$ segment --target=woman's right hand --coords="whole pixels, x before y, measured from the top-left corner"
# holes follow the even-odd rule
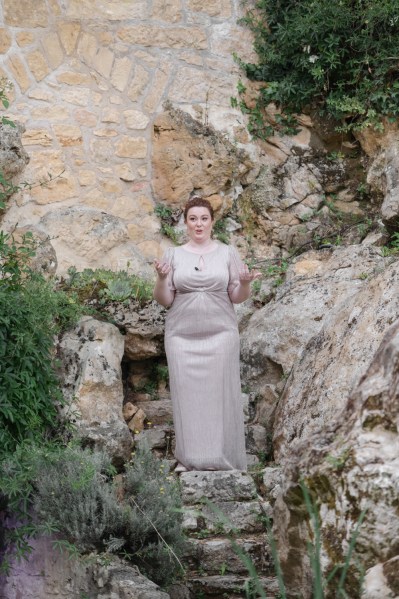
[[[154,266],[158,275],[159,279],[165,279],[171,270],[171,265],[165,262],[162,262],[156,259],[154,261]]]

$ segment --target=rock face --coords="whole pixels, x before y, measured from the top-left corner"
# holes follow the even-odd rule
[[[345,407],[348,396],[368,367],[386,330],[399,316],[399,264],[395,262],[385,268],[381,259],[372,248],[363,248],[374,260],[369,263],[368,278],[363,280],[350,280],[352,287],[345,295],[336,298],[335,304],[324,318],[323,326],[318,334],[312,337],[293,369],[277,408],[274,431],[274,448],[277,459],[281,461],[300,450],[303,441],[306,445],[314,433],[327,429],[342,417],[341,412]],[[346,269],[339,272],[337,276],[345,276]],[[359,268],[359,262],[355,261],[355,268]],[[350,253],[352,248],[344,250]]]
[[[51,539],[42,539],[32,542],[34,550],[27,562],[13,564],[13,573],[5,580],[0,578],[0,596],[9,599],[17,599],[21,597],[28,599],[53,599],[57,597],[61,599],[69,599],[76,597],[111,599],[118,597],[125,599],[168,599],[170,595],[162,591],[158,586],[140,574],[137,567],[128,565],[117,558],[108,558],[108,564],[102,563],[95,555],[84,558],[70,557],[65,553],[53,548]]]
[[[122,415],[123,393],[121,363],[124,351],[124,339],[115,326],[108,323],[100,322],[90,317],[83,317],[73,331],[65,333],[59,345],[59,351],[63,366],[63,390],[65,398],[69,402],[72,415],[76,412],[78,433],[88,443],[98,449],[103,449],[111,456],[116,465],[120,465],[129,459],[132,445],[132,437]]]
[[[332,161],[326,159],[326,150],[316,149],[310,145],[300,148],[294,146],[290,149],[285,147],[286,154],[280,163],[264,166],[256,180],[247,187],[242,195],[238,208],[241,220],[256,241],[253,252],[258,259],[274,258],[282,250],[288,250],[292,248],[309,247],[317,235],[319,239],[330,238],[330,244],[343,224],[337,226],[336,215],[340,213],[340,219],[348,224],[366,216],[356,189],[360,183],[355,179],[360,175],[351,171],[343,159]],[[354,229],[349,226],[343,234],[346,238],[350,235],[359,237]]]
[[[168,111],[158,116],[154,123],[153,152],[152,160],[154,193],[158,199],[172,205],[183,206],[193,192],[206,197],[229,194],[233,195],[234,187],[245,181],[254,165],[246,153],[233,146],[226,138],[211,127],[203,125],[186,113],[174,109],[170,106]],[[225,207],[230,208],[232,203],[232,197],[225,199]]]
[[[0,171],[6,179],[10,179],[22,172],[28,163],[29,159],[28,155],[22,144],[21,138],[24,128],[22,125],[16,125],[13,127],[9,125],[0,124]]]
[[[273,430],[273,414],[279,395],[292,368],[299,362],[300,366],[286,384],[285,398],[280,400],[278,411],[279,415],[274,428],[275,448],[282,454],[280,435],[288,437],[293,428],[303,426],[308,413],[305,409],[300,417],[297,406],[322,388],[327,395],[332,393],[332,388],[324,383],[315,385],[314,377],[323,377],[326,369],[326,360],[316,367],[319,352],[310,352],[306,345],[323,329],[334,333],[334,328],[328,328],[326,324],[339,307],[349,305],[351,298],[370,286],[373,280],[373,273],[379,268],[383,268],[386,261],[374,247],[350,246],[349,247],[307,252],[296,258],[287,270],[285,282],[277,288],[275,297],[251,316],[241,335],[241,350],[243,381],[257,396],[257,409],[260,415],[260,422],[271,435]],[[323,402],[325,411],[330,403]],[[379,293],[378,282],[375,293]],[[308,384],[305,390],[305,380]]]
[[[108,268],[112,270],[122,270],[128,267],[131,272],[149,278],[153,276],[153,270],[137,250],[130,238],[127,226],[122,219],[93,208],[75,207],[50,212],[40,220],[39,227],[50,236],[58,257],[59,264],[58,273],[65,273],[69,267],[79,264],[81,269],[86,268]]]
[[[339,418],[328,432],[325,428],[303,444],[300,453],[290,455],[291,465],[287,467],[284,494],[276,511],[275,529],[280,536],[280,541],[290,539],[290,549],[282,551],[284,568],[292,591],[300,589],[304,597],[311,597],[306,559],[295,550],[295,545],[305,541],[305,511],[298,498],[298,478],[303,476],[307,485],[318,501],[321,518],[323,567],[327,572],[335,564],[344,562],[350,541],[362,511],[364,517],[357,540],[357,558],[365,569],[369,568],[364,596],[374,599],[397,596],[397,574],[399,522],[397,515],[397,498],[399,490],[399,441],[398,432],[399,418],[398,385],[399,363],[399,320],[379,336],[380,344],[368,367],[363,369],[363,375],[351,393]],[[360,572],[352,571],[349,576],[347,591],[350,597],[359,597]]]

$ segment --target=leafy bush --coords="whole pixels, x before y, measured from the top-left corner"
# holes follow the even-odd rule
[[[113,477],[115,473],[110,461],[104,454],[82,449],[76,446],[58,447],[53,444],[44,448],[33,445],[18,448],[18,453],[4,461],[0,481],[0,490],[12,499],[13,512],[23,516],[29,523],[30,528],[23,528],[25,535],[39,531],[57,532],[59,536],[80,552],[99,551],[117,552],[139,566],[151,578],[161,584],[170,580],[175,576],[179,566],[177,554],[181,553],[185,542],[181,530],[181,503],[177,482],[170,476],[167,462],[159,460],[146,448],[139,448],[134,457],[134,461],[128,464],[122,482],[115,483]],[[16,530],[11,527],[9,539],[16,540]],[[28,516],[26,507],[29,503],[32,507],[32,519]]]
[[[54,368],[54,335],[77,319],[81,312],[79,306],[63,293],[55,292],[51,284],[40,275],[29,269],[28,262],[29,258],[34,252],[34,242],[31,235],[26,235],[20,243],[16,243],[11,235],[0,232],[0,460],[3,455],[13,451],[18,443],[26,439],[40,437],[59,426],[58,407],[62,400],[59,384]]]
[[[259,58],[258,64],[240,62],[248,77],[253,80],[266,83],[260,88],[255,107],[248,108],[244,94],[246,88],[240,87],[241,108],[249,114],[250,128],[254,136],[265,137],[273,133],[273,129],[265,119],[264,107],[273,102],[282,109],[285,116],[277,116],[277,128],[293,129],[292,114],[301,111],[307,106],[317,107],[335,119],[342,121],[342,129],[347,130],[360,128],[371,125],[380,126],[380,116],[395,117],[399,114],[399,63],[394,49],[399,46],[399,27],[398,6],[396,0],[341,0],[334,2],[327,0],[278,0],[257,0],[253,9],[249,9],[243,21],[254,32],[254,46]]]

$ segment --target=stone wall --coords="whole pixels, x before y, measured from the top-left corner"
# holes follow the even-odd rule
[[[49,173],[56,179],[45,186],[26,188],[13,199],[3,222],[7,229],[16,224],[34,226],[49,234],[56,251],[60,273],[74,263],[79,268],[102,265],[116,269],[132,265],[135,270],[148,270],[148,260],[162,253],[165,244],[159,232],[159,221],[153,213],[155,202],[164,199],[155,196],[152,184],[153,124],[167,100],[202,123],[224,132],[231,142],[253,155],[258,152],[246,133],[242,114],[230,106],[230,97],[235,95],[236,84],[241,75],[232,57],[233,51],[249,59],[252,46],[249,32],[237,24],[241,8],[240,0],[8,0],[0,0],[0,75],[11,82],[9,116],[26,127],[22,142],[30,156],[30,162],[20,181],[36,182],[46,179]]]

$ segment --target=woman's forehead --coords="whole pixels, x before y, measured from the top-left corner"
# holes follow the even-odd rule
[[[191,216],[195,216],[199,217],[204,215],[209,216],[210,216],[210,212],[209,212],[208,208],[201,206],[194,206],[189,209],[187,213],[187,217]]]

